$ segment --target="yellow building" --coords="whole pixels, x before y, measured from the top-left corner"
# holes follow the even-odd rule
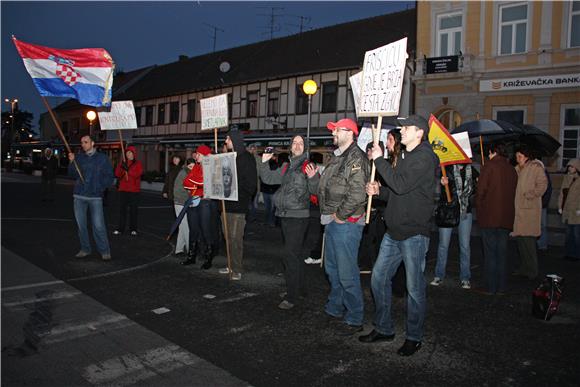
[[[498,119],[520,124],[531,124],[548,132],[563,144],[556,155],[545,162],[552,171],[561,169],[569,159],[580,157],[580,1],[485,1],[417,2],[417,67],[413,78],[416,89],[416,111],[426,116],[432,113],[450,129],[477,118]]]

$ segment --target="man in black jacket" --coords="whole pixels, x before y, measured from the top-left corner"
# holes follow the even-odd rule
[[[54,194],[55,190],[56,178],[58,167],[58,162],[56,158],[53,154],[53,150],[50,148],[46,148],[44,151],[44,155],[41,160],[41,166],[42,170],[41,181],[42,185],[41,187],[42,197],[42,201],[54,201]]]
[[[237,152],[236,157],[236,173],[238,196],[238,201],[225,200],[228,239],[230,244],[230,252],[232,260],[232,271],[231,280],[240,280],[242,275],[243,261],[243,239],[246,222],[246,216],[249,210],[250,202],[256,192],[257,171],[254,156],[249,153],[245,148],[243,134],[239,131],[233,130],[228,133],[225,143],[229,152]],[[228,267],[218,270],[222,274],[230,274]]]
[[[394,170],[382,156],[381,148],[377,145],[373,146],[372,157],[375,161],[376,167],[386,186],[379,188],[378,183],[372,182],[367,185],[367,193],[377,195],[388,203],[384,215],[387,228],[372,274],[371,284],[375,303],[375,329],[368,334],[358,338],[362,342],[392,341],[395,335],[391,314],[391,281],[400,263],[404,260],[407,282],[407,310],[406,339],[404,345],[397,351],[400,356],[410,356],[420,348],[423,336],[426,301],[425,289],[426,285],[424,274],[426,254],[429,244],[432,217],[435,206],[436,171],[439,161],[428,142],[428,122],[418,115],[397,119],[401,127],[402,142],[406,147]]]

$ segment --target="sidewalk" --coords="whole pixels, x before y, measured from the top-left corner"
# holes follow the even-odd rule
[[[9,386],[64,386],[63,382],[72,386],[108,385],[193,386],[248,386],[249,384],[150,331],[108,308],[69,285],[57,279],[6,249],[2,247],[2,386]]]

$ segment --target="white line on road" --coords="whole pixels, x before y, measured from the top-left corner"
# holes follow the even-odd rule
[[[77,291],[62,291],[60,292],[56,292],[43,297],[26,298],[11,302],[3,302],[1,306],[7,307],[11,307],[23,305],[31,304],[44,301],[61,299],[72,298],[82,294],[81,292]]]
[[[1,288],[2,293],[3,292],[17,290],[27,289],[35,287],[48,286],[60,284],[64,284],[64,281],[58,280],[54,281],[53,281],[34,283],[30,284],[20,285],[8,287]]]
[[[243,292],[236,296],[231,297],[226,299],[220,300],[219,299],[218,303],[226,303],[233,302],[248,298],[257,296],[259,294],[255,293],[247,292]]]
[[[126,316],[114,313],[100,316],[95,320],[78,324],[72,323],[64,324],[59,322],[58,326],[52,329],[47,337],[43,340],[42,344],[53,344],[72,340],[96,334],[101,334],[116,329],[120,329],[137,324],[133,321],[128,319]]]

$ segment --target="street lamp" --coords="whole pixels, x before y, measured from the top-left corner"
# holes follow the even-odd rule
[[[18,99],[14,98],[13,99],[5,98],[5,102],[10,104],[11,106],[11,116],[10,114],[11,122],[11,136],[14,130],[14,124],[15,112],[18,101]]]
[[[307,133],[306,139],[307,143],[307,147],[306,149],[307,157],[310,157],[309,150],[310,152],[310,135],[311,113],[311,104],[312,96],[317,92],[318,86],[314,80],[308,80],[303,83],[303,90],[306,95],[308,95],[308,110]]]
[[[96,117],[96,112],[91,110],[86,113],[86,117],[89,121],[89,135],[92,139],[92,131],[93,121]]]

